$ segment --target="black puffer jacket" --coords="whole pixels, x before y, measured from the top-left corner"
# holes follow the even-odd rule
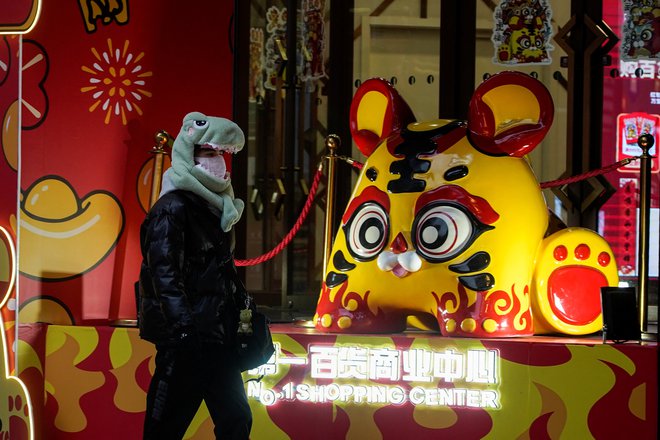
[[[237,275],[231,250],[231,235],[221,230],[219,218],[203,199],[191,192],[176,190],[162,196],[151,209],[141,227],[141,248],[143,259],[140,273],[139,292],[139,324],[141,337],[158,345],[175,345],[189,334],[201,341],[228,344],[234,343],[237,330],[239,309],[245,308],[246,290]]]

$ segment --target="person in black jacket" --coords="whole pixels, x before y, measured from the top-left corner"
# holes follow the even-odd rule
[[[238,362],[235,357],[239,310],[246,308],[247,293],[237,274],[233,259],[232,226],[238,221],[243,210],[243,201],[234,198],[228,168],[230,155],[240,150],[244,143],[244,135],[236,124],[228,120],[194,112],[185,116],[181,130],[174,143],[172,151],[172,166],[164,174],[161,194],[141,226],[140,239],[143,259],[139,281],[139,319],[140,337],[156,345],[155,371],[148,391],[143,439],[181,439],[203,400],[215,425],[215,434],[218,439],[249,439],[252,420]]]

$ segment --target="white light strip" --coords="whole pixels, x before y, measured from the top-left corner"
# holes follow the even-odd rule
[[[276,352],[267,363],[247,374],[263,376],[263,381],[249,381],[246,390],[248,398],[257,400],[265,406],[275,405],[279,401],[296,401],[314,404],[323,404],[335,402],[375,405],[400,405],[408,402],[415,406],[501,409],[500,399],[499,352],[483,347],[447,347],[441,350],[426,348],[411,348],[405,349],[359,345],[309,345],[306,357],[296,356],[282,357],[280,346],[276,341]],[[278,375],[278,365],[308,365],[304,382],[293,382],[269,384],[269,377]],[[331,380],[329,384],[309,383],[317,379]],[[404,383],[417,384],[410,388]],[[451,385],[441,386],[443,382]]]
[[[25,34],[31,31],[36,25],[39,19],[41,11],[41,1],[43,0],[35,0],[37,3],[37,11],[36,13],[33,21],[29,28],[21,31],[16,30],[8,31],[1,31],[0,29],[0,35],[5,34],[14,35],[21,34]]]
[[[29,440],[34,440],[34,434],[33,409],[30,394],[25,384],[17,377],[10,374],[8,350],[4,321],[0,312],[0,331],[2,342],[2,353],[5,376],[7,380],[15,380],[23,390],[28,408]],[[10,266],[11,273],[9,287],[0,302],[0,308],[5,306],[15,284],[17,268],[16,265],[16,250],[10,234],[4,227],[0,226],[0,232],[3,233],[10,248],[11,268]],[[18,301],[15,312],[15,328],[18,329]],[[18,331],[16,331],[16,341],[15,346],[18,347]]]
[[[293,358],[279,357],[277,361],[278,364],[299,365],[306,365],[307,363],[307,359],[303,358]]]

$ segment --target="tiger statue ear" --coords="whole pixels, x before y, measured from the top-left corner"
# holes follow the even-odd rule
[[[381,78],[372,78],[361,84],[353,98],[350,109],[350,128],[352,137],[361,152],[368,157],[374,151],[381,141],[387,138],[392,132],[400,130],[416,120],[412,111],[409,106],[389,82]]]
[[[550,93],[542,83],[530,76],[519,72],[508,71],[493,75],[480,84],[475,91],[469,104],[468,131],[471,144],[487,155],[521,157],[529,153],[540,143],[547,133],[552,123],[554,112],[554,105]]]

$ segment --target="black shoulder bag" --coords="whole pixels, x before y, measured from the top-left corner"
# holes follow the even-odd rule
[[[245,371],[256,368],[268,362],[268,361],[275,351],[269,326],[269,320],[264,314],[256,310],[256,306],[250,296],[246,292],[245,309],[239,311],[239,319],[237,339],[237,346],[238,358],[241,371]]]

